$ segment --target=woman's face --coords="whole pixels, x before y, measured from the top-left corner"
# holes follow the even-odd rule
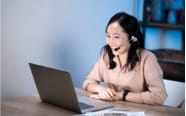
[[[128,41],[128,37],[127,33],[124,32],[122,28],[119,24],[118,22],[114,22],[110,24],[107,29],[106,36],[106,42],[111,48],[114,55],[120,55],[125,53],[128,52],[128,51],[130,47],[130,42]]]

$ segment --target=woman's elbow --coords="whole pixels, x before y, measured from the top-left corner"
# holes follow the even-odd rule
[[[147,93],[143,93],[143,100],[145,104],[158,105],[163,105],[165,101],[167,98],[167,94],[165,93],[160,93],[156,94],[149,92],[145,92]]]
[[[155,104],[159,105],[163,105],[168,96],[167,94],[162,94],[158,96],[157,97],[154,102]]]
[[[160,99],[160,105],[163,105],[168,96],[167,94],[163,94]]]

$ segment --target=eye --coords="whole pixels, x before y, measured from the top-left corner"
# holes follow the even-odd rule
[[[115,39],[119,39],[121,37],[119,36],[114,36]]]
[[[106,37],[106,38],[110,38],[111,36],[107,34]]]

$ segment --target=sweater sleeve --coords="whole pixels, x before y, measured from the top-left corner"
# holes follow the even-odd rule
[[[167,97],[167,95],[163,81],[163,72],[158,63],[157,59],[155,55],[151,53],[152,54],[148,54],[146,58],[144,60],[144,74],[145,80],[148,90],[142,93],[142,98],[144,103],[149,104],[155,104],[162,105],[166,99]]]
[[[105,64],[103,64],[104,62],[102,58],[100,58],[94,66],[93,70],[91,71],[83,83],[83,89],[86,90],[88,85],[93,83],[97,84],[102,81],[103,81],[102,73],[104,72],[101,71],[103,67],[101,67]]]

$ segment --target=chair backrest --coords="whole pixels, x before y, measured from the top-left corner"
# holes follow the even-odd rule
[[[166,80],[164,80],[165,86],[168,96],[168,97],[164,103],[164,105],[174,107],[180,107],[180,105],[184,104],[185,98],[185,83],[181,82]]]

